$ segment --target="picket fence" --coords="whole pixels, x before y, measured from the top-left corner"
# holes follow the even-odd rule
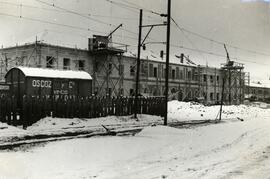
[[[94,118],[110,116],[110,115],[117,116],[125,116],[134,114],[135,106],[135,97],[88,97],[84,98],[68,97],[63,98],[55,97],[40,97],[36,96],[28,97],[23,97],[23,99],[17,99],[14,97],[6,96],[2,96],[0,99],[0,121],[12,125],[16,126],[21,125],[25,127],[29,126],[41,119],[45,117],[70,118]],[[138,114],[147,114],[160,116],[164,116],[165,110],[165,98],[161,97],[138,97]]]

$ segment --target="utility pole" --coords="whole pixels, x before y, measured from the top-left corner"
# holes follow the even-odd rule
[[[136,78],[136,83],[135,100],[135,111],[134,118],[137,118],[138,110],[138,97],[139,87],[140,67],[140,60],[141,48],[142,44],[141,43],[142,29],[142,25],[143,11],[141,8],[140,11],[139,26],[139,30],[138,47],[137,61]]]
[[[223,71],[224,75],[222,79],[222,86],[221,101],[220,108],[219,117],[219,121],[221,121],[222,117],[223,104],[224,100],[224,94],[225,82],[226,74],[224,69],[224,73]]]
[[[167,34],[166,51],[166,64],[165,85],[165,110],[164,121],[164,125],[167,125],[168,117],[168,94],[169,88],[168,84],[169,80],[169,64],[170,48],[170,33],[171,11],[171,0],[168,0],[168,4],[167,17]]]

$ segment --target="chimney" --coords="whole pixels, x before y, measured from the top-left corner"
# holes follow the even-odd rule
[[[164,55],[164,51],[162,49],[160,52],[160,56],[163,60]]]
[[[180,60],[181,63],[184,63],[184,55],[185,54],[181,53]]]

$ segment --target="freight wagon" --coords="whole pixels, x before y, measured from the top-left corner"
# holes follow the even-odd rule
[[[32,96],[66,96],[83,97],[91,95],[92,89],[92,78],[88,72],[82,71],[61,70],[26,67],[14,67],[9,70],[5,76],[6,83],[10,88],[10,94],[18,98],[20,98],[25,95]]]

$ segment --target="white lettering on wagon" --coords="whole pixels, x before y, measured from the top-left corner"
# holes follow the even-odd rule
[[[53,82],[46,80],[33,80],[32,82],[32,86],[35,87],[47,88],[51,88],[51,83]]]

